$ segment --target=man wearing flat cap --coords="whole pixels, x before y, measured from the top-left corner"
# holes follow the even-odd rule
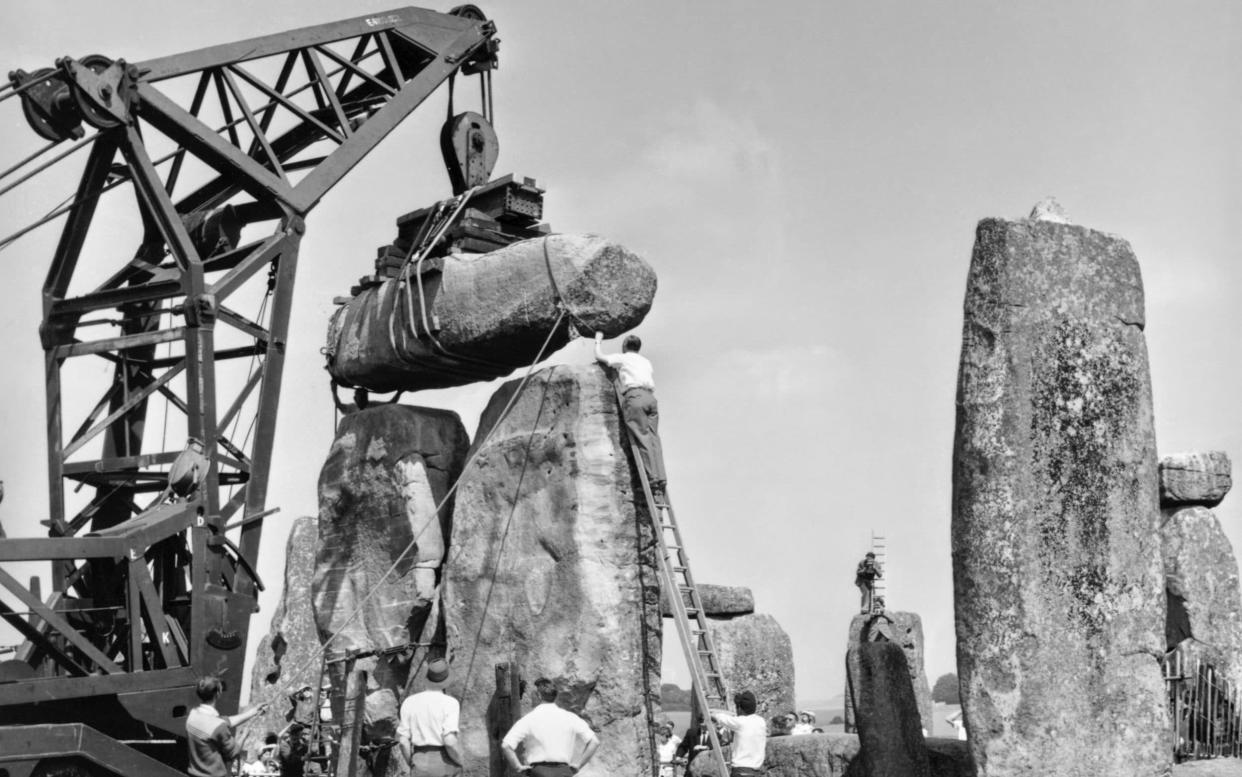
[[[461,773],[463,760],[458,744],[460,703],[444,691],[449,679],[449,665],[444,659],[434,659],[428,664],[426,673],[427,689],[406,698],[401,705],[397,733],[400,750],[409,765],[412,777],[453,777]]]
[[[572,777],[592,758],[599,745],[599,739],[592,729],[581,717],[557,705],[558,690],[553,682],[545,677],[535,681],[537,706],[516,722],[502,740],[501,747],[503,756],[513,770],[528,777]],[[519,758],[517,750],[520,746],[523,750],[523,758]]]
[[[767,724],[763,718],[756,714],[757,700],[753,692],[746,690],[734,695],[734,702],[738,714],[734,715],[724,710],[710,710],[710,716],[713,721],[735,733],[732,748],[732,763],[729,777],[756,777],[763,774],[763,768],[766,752]]]

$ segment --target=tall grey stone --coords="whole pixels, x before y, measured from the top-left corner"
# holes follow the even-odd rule
[[[757,613],[726,619],[710,618],[707,622],[726,687],[731,695],[747,689],[755,694],[757,702],[757,714],[766,717],[795,710],[795,678],[791,640],[775,618],[767,614]]]
[[[896,611],[885,611],[883,618],[875,620],[874,627],[883,631],[884,638],[897,643],[904,651],[922,729],[929,733],[934,732],[933,705],[925,668],[924,653],[925,642],[920,616],[916,613]],[[847,645],[847,679],[844,696],[844,719],[846,732],[856,731],[856,713],[853,692],[848,677],[856,676],[861,669],[855,662],[858,656],[857,652],[848,652],[848,646],[859,644],[864,640],[864,630],[874,618],[867,614],[857,614],[851,620]]]
[[[395,737],[399,704],[408,689],[417,684],[428,655],[445,653],[444,638],[438,623],[439,583],[453,507],[448,491],[462,469],[469,442],[463,425],[455,413],[436,409],[389,404],[343,415],[319,478],[319,543],[314,565],[313,590],[314,621],[330,656],[389,649],[395,651],[358,659],[354,668],[367,671],[365,740]],[[333,714],[339,717],[343,710],[347,663],[333,663],[329,668]]]
[[[1166,517],[1161,533],[1165,573],[1168,578],[1169,609],[1181,608],[1189,636],[1196,644],[1195,649],[1200,656],[1231,680],[1237,687],[1242,688],[1242,593],[1240,589],[1238,563],[1230,542],[1213,511],[1197,506],[1179,509],[1165,509]]]
[[[468,775],[501,774],[498,740],[505,732],[497,706],[495,665],[511,661],[528,685],[543,675],[558,684],[562,706],[589,717],[602,742],[598,755],[582,772],[584,777],[650,773],[654,746],[651,730],[659,688],[661,615],[651,519],[635,506],[634,472],[622,444],[616,396],[604,372],[594,365],[544,368],[517,394],[520,380],[501,385],[481,417],[471,460],[463,475],[457,497],[444,600],[454,678],[449,688],[462,702],[461,733]],[[511,399],[512,411],[501,415]]]
[[[1082,227],[1052,222],[987,219],[979,223],[966,293],[953,468],[953,550],[958,666],[971,749],[981,777],[1045,774],[1131,777],[1164,774],[1171,762],[1163,684],[1157,661],[1163,650],[1164,602],[1160,553],[1157,472],[1140,271],[1130,246],[1122,239]]]
[[[857,667],[850,673],[849,683],[856,706],[855,717],[860,745],[859,754],[864,773],[870,777],[932,777],[918,707],[909,678],[911,670],[906,661],[905,653],[897,643],[888,640],[864,641],[850,644],[847,657],[850,667]]]
[[[293,521],[284,550],[285,564],[281,597],[272,615],[268,633],[260,641],[251,673],[250,704],[268,703],[269,709],[237,732],[245,752],[253,754],[261,747],[266,733],[279,732],[288,724],[291,706],[287,695],[305,685],[314,686],[320,682],[319,637],[312,612],[311,581],[318,542],[317,523],[315,517],[303,516]]]

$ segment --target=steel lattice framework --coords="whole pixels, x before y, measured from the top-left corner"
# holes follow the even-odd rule
[[[0,568],[0,584],[28,609],[23,614],[0,600],[0,615],[27,638],[18,658],[31,668],[31,678],[0,686],[0,716],[31,723],[80,721],[118,739],[181,731],[187,690],[202,673],[224,672],[232,677],[223,704],[237,704],[248,624],[261,584],[256,572],[295,275],[305,216],[335,184],[437,88],[457,73],[488,75],[495,62],[495,28],[470,6],[447,14],[410,8],[282,33],[134,64],[97,57],[59,60],[55,69],[13,75],[33,128],[52,142],[76,139],[91,148],[43,287],[42,343],[45,353],[50,510],[48,539],[0,539],[0,561],[52,560],[55,593],[45,602]],[[70,292],[102,193],[131,183],[143,228],[134,256],[87,292]],[[186,438],[165,450],[148,430],[148,404],[160,397],[183,416]],[[69,364],[99,358],[111,364],[111,376],[93,388],[64,376]],[[68,388],[98,397],[85,418],[67,418],[62,398]],[[235,360],[249,360],[248,376],[223,393],[216,372]],[[92,488],[95,496],[81,510],[67,510],[67,489]],[[169,471],[182,465],[192,485],[183,495],[173,490]],[[246,411],[254,413],[253,431],[240,440],[230,429]],[[261,315],[242,314],[240,301],[258,286]],[[5,737],[0,762],[20,748],[14,737]],[[113,337],[91,337],[102,322],[115,326]],[[156,158],[155,140],[173,149]],[[206,171],[189,184],[189,166]]]

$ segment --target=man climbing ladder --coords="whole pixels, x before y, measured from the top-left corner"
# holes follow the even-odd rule
[[[623,340],[622,353],[615,355],[603,354],[601,347],[604,333],[597,331],[595,335],[595,360],[616,370],[621,393],[623,418],[648,476],[653,494],[662,502],[665,498],[666,477],[658,428],[658,405],[654,395],[653,369],[650,361],[640,354],[641,341],[636,335],[629,335]]]
[[[622,354],[610,357],[601,352],[602,333],[596,332],[595,359],[618,372],[615,387],[632,454],[641,461],[638,471],[641,490],[652,520],[661,564],[661,584],[671,608],[673,619],[692,677],[692,688],[697,708],[703,712],[722,709],[727,699],[724,680],[699,593],[691,572],[689,559],[665,487],[665,474],[658,432],[658,410],[654,396],[651,363],[638,353],[642,342],[635,336],[626,336]],[[705,722],[714,770],[717,777],[729,777],[730,773],[716,727]]]

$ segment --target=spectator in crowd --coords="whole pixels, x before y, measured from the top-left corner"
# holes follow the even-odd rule
[[[808,710],[803,710],[798,715],[798,721],[793,727],[792,733],[796,735],[812,733],[816,718],[815,714]]]
[[[682,740],[675,735],[673,723],[665,721],[657,728],[657,750],[660,763],[660,777],[674,777],[678,747]]]

